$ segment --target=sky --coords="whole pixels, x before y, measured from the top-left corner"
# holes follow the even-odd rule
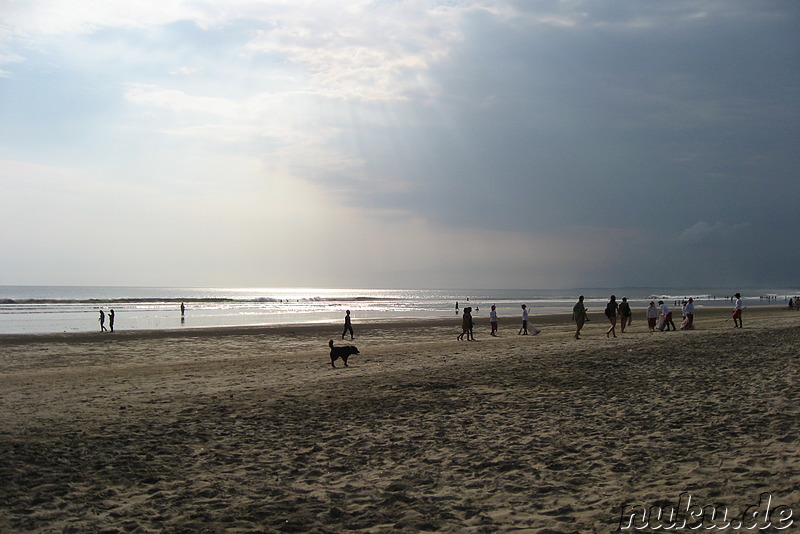
[[[84,285],[407,288],[741,287],[799,287],[800,254],[800,3],[795,0],[375,0],[138,0],[0,0],[0,285]]]

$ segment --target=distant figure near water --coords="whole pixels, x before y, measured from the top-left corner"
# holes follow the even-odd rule
[[[351,322],[350,314],[350,310],[346,310],[346,315],[344,321],[344,329],[341,338],[344,340],[345,334],[349,332],[351,341],[354,337],[353,330]]]
[[[101,329],[101,333],[102,332],[108,331],[105,325],[105,314],[102,309],[100,310],[99,311],[99,321]]]
[[[113,309],[111,309],[109,313],[109,323],[110,331],[114,333],[114,327],[115,313]]]
[[[184,316],[185,312],[185,306],[182,302],[180,306],[181,316]]]

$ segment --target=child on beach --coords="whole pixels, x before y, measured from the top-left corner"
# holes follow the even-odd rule
[[[491,336],[497,336],[498,322],[498,318],[495,305],[491,306],[490,316]]]

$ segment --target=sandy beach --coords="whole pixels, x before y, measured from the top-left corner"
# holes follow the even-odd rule
[[[759,532],[790,532],[800,524],[800,313],[765,306],[744,311],[744,329],[732,329],[728,308],[698,310],[695,331],[649,332],[640,309],[635,323],[615,339],[606,339],[607,320],[596,312],[577,341],[568,316],[534,317],[540,336],[518,336],[518,317],[501,317],[499,338],[490,337],[487,319],[478,318],[475,342],[457,341],[461,318],[355,324],[358,354],[347,368],[330,368],[327,340],[340,344],[340,325],[0,337],[0,532],[240,533],[253,532],[470,532],[601,533],[618,531],[622,512],[637,506],[677,506],[681,494],[690,494],[694,503],[740,514],[765,494],[794,512],[792,527],[776,521]]]

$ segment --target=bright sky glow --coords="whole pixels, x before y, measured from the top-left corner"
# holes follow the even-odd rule
[[[668,0],[653,2],[570,0],[372,1],[196,0],[0,1],[0,270],[0,284],[532,288],[563,287],[796,285],[800,244],[800,3],[789,0]]]

